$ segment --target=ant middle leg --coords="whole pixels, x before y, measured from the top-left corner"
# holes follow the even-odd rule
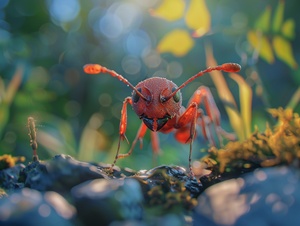
[[[234,134],[226,132],[221,126],[221,117],[220,112],[216,104],[212,94],[209,88],[204,86],[200,86],[194,93],[189,102],[189,103],[196,102],[199,106],[201,103],[204,105],[204,109],[206,113],[206,116],[204,113],[201,109],[198,109],[198,125],[200,125],[201,126],[204,137],[209,141],[211,146],[216,146],[216,144],[215,140],[213,136],[212,127],[214,127],[219,143],[222,147],[223,143],[223,137],[229,140],[234,140],[237,138]]]

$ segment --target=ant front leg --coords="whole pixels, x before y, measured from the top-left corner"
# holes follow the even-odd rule
[[[147,126],[142,122],[142,123],[133,142],[132,143],[130,150],[127,153],[123,154],[119,154],[120,146],[120,142],[125,139],[129,143],[127,138],[125,134],[127,125],[127,105],[128,103],[132,104],[132,101],[130,97],[127,97],[124,101],[121,113],[121,117],[119,133],[119,138],[117,152],[113,163],[110,168],[111,173],[113,170],[113,168],[116,163],[117,159],[124,158],[129,156],[132,154],[133,150],[136,145],[137,141],[141,142],[140,143],[140,149],[142,149],[143,143],[143,138],[147,130]]]
[[[120,146],[121,140],[125,140],[124,139],[129,143],[127,138],[125,134],[127,127],[127,106],[128,102],[131,106],[132,105],[132,101],[131,97],[127,97],[123,102],[123,106],[122,106],[120,123],[119,128],[119,139],[118,143],[117,152],[113,163],[110,168],[111,173],[113,170],[113,168],[116,163],[117,159],[126,157],[130,155],[132,153],[128,154],[119,154],[120,148]]]

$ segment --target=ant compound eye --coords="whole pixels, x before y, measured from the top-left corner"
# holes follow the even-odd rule
[[[140,97],[134,90],[132,94],[132,99],[134,103],[137,103],[140,98]],[[136,89],[140,92],[141,92],[141,88]]]
[[[174,100],[177,104],[180,100],[180,93],[178,90],[175,95],[173,97]],[[177,88],[178,87],[173,87],[172,90],[173,93]]]

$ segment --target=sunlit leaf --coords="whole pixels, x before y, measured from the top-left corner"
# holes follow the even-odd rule
[[[5,92],[5,96],[4,101],[9,104],[11,103],[21,83],[23,75],[23,72],[24,70],[22,66],[19,66],[8,86]]]
[[[263,13],[258,19],[256,22],[255,27],[257,29],[264,33],[267,33],[268,32],[270,27],[271,11],[271,7],[267,7],[265,11]]]
[[[293,19],[289,19],[285,21],[281,29],[281,33],[282,31],[283,36],[289,39],[293,39],[295,36],[295,21]]]
[[[297,63],[294,58],[293,53],[292,46],[291,48],[291,43],[282,37],[277,35],[273,39],[273,45],[276,56],[281,60],[293,68],[297,68],[298,67]]]
[[[5,95],[5,85],[4,81],[0,75],[0,105],[1,103],[2,102]]]
[[[40,145],[44,147],[51,155],[65,153],[65,147],[63,142],[55,136],[45,131],[41,130],[39,130],[38,133],[37,140],[39,144]],[[71,153],[66,153],[69,154]]]
[[[289,102],[286,106],[285,108],[288,108],[295,109],[296,106],[298,106],[296,105],[300,103],[300,87],[298,87],[298,88],[291,98]]]
[[[150,12],[151,15],[157,17],[164,19],[168,21],[174,21],[179,19],[183,17],[184,12],[185,8],[185,2],[182,0],[163,0],[161,4],[155,9],[151,9]]]
[[[0,138],[8,121],[10,116],[10,107],[15,98],[17,92],[21,84],[23,76],[23,70],[24,72],[23,66],[19,66],[14,74],[12,79],[9,83],[6,89],[3,81],[1,78],[0,84],[1,88],[0,95]]]
[[[98,117],[98,114],[95,114],[91,116],[91,118],[84,128],[80,139],[79,145],[79,149],[77,158],[82,161],[87,161],[95,158],[96,155],[99,150],[103,150],[106,146],[107,137],[105,137],[104,133],[96,128],[95,127],[92,122]]]
[[[62,153],[68,154],[72,156],[76,156],[76,139],[72,130],[72,126],[71,125],[68,121],[61,119],[61,118],[51,114],[43,112],[42,115],[43,115],[42,119],[44,120],[39,123],[45,124],[50,123],[52,128],[52,129],[48,126],[43,127],[43,129],[39,130],[37,138],[41,140],[37,142],[44,146],[50,151],[59,151]]]
[[[273,32],[277,33],[278,32],[279,32],[282,25],[283,21],[284,12],[285,4],[283,0],[280,0],[276,9],[274,16],[272,27]]]
[[[195,31],[193,35],[195,37],[199,37],[203,35],[209,31],[210,29],[211,24],[211,20],[210,13],[206,5],[205,0],[191,0],[186,14],[185,19],[187,26]]]
[[[158,52],[163,53],[164,53],[168,52],[173,54],[176,56],[184,56],[194,45],[194,41],[186,30],[177,29],[170,32],[161,39],[157,47]]]
[[[222,73],[219,71],[213,71],[211,72],[210,73],[211,77],[217,89],[218,94],[222,100],[225,106],[225,109],[228,115],[230,123],[232,127],[239,139],[239,140],[243,140],[245,139],[245,135],[243,126],[243,122],[241,116],[238,111],[236,103],[232,94],[224,78]],[[213,55],[213,53],[212,49],[210,45],[205,46],[206,54],[206,61],[207,67],[212,67],[217,65],[217,63]]]
[[[245,137],[250,137],[251,133],[251,124],[252,100],[252,90],[251,88],[243,78],[239,75],[235,73],[231,73],[230,76],[234,81],[236,81],[239,87],[240,110],[240,111],[243,123],[245,135]]]
[[[9,107],[11,106],[7,103],[3,103],[3,101],[0,105],[0,137],[2,137],[2,135],[9,119],[10,112],[10,108]]]
[[[248,40],[252,47],[259,53],[260,57],[267,61],[269,63],[273,63],[274,61],[274,57],[271,45],[267,37],[262,34],[261,32],[257,32],[253,30],[250,30],[247,35]]]

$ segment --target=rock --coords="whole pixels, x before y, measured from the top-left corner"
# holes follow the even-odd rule
[[[54,191],[61,192],[69,191],[72,187],[88,180],[100,178],[108,178],[101,168],[86,162],[81,162],[76,160],[70,156],[66,155],[56,155],[53,159],[44,162],[40,161],[33,162],[27,166],[21,173],[20,177],[23,179],[19,179],[24,182],[25,187],[32,188],[41,191],[46,191],[50,190]]]
[[[95,180],[89,181],[74,187],[71,192],[76,207],[78,212],[78,216],[84,225],[108,225],[115,221],[123,221],[127,220],[136,221],[140,221],[143,216],[142,204],[143,198],[139,183],[133,179],[113,179],[111,180],[97,179]]]
[[[18,182],[19,175],[20,171],[24,169],[26,167],[22,164],[18,164],[14,166],[13,167],[0,170],[0,187],[7,190],[10,190],[22,188],[24,187],[23,183]]]
[[[299,211],[300,207],[300,191],[299,170],[291,167],[275,167],[271,168],[266,168],[258,169],[251,173],[245,174],[244,177],[233,179],[216,184],[204,191],[198,199],[198,204],[195,209],[194,220],[194,225],[218,226],[233,225],[241,225],[245,226],[250,225],[262,226],[271,225],[285,225],[294,226],[299,225],[300,219]]]
[[[177,192],[182,190],[182,184],[189,193],[190,193],[191,197],[197,197],[203,191],[202,184],[198,182],[195,178],[191,178],[183,167],[175,166],[169,166],[164,165],[153,168],[147,171],[143,170],[138,172],[133,178],[140,180],[145,196],[147,193],[152,188],[156,186],[162,186],[163,190],[170,192]]]
[[[0,225],[11,226],[16,226],[20,225],[25,226],[50,226],[54,225],[67,226],[73,226],[72,220],[76,212],[74,207],[67,202],[62,196],[55,192],[48,192],[42,193],[38,191],[27,188],[24,188],[16,192],[5,198],[0,199]]]

